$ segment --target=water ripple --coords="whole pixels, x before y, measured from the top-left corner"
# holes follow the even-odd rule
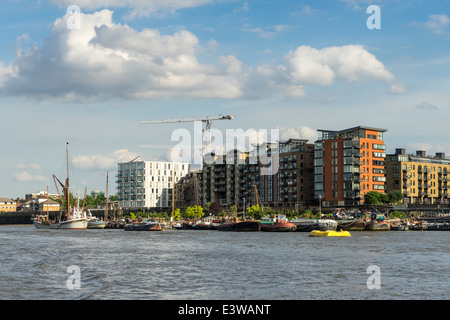
[[[125,232],[121,230],[38,230],[29,226],[0,226],[0,299],[80,299],[84,300],[107,299],[154,299],[340,299],[448,299],[450,252],[448,245],[449,234],[445,232],[352,232],[352,238],[338,239],[312,238],[306,233],[235,233],[187,230],[161,232]],[[369,276],[366,271],[369,265],[378,265],[381,270],[381,290],[368,290],[366,283]],[[80,268],[80,289],[68,288],[67,281],[72,274],[67,272],[67,268],[74,265]]]

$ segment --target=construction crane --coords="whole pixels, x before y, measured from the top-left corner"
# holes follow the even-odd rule
[[[231,115],[219,115],[217,116],[196,117],[186,118],[178,118],[162,120],[160,120],[140,121],[140,124],[156,124],[171,123],[192,122],[200,121],[206,123],[207,142],[207,146],[211,141],[210,140],[209,132],[210,134],[211,125],[213,120],[231,120],[235,117]]]
[[[212,121],[217,120],[231,120],[235,117],[231,115],[219,115],[217,116],[196,117],[186,118],[179,118],[160,120],[140,121],[139,124],[159,124],[174,123],[191,122],[195,122],[200,121],[206,123],[206,146],[209,146],[211,143],[211,137],[210,132]],[[171,146],[163,145],[157,146],[152,146],[158,148],[166,148]],[[151,148],[151,145],[146,145],[147,148]]]

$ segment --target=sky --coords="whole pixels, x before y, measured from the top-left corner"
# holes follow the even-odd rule
[[[399,148],[405,148],[409,154],[424,149],[430,156],[442,151],[450,157],[450,0],[337,0],[333,1],[255,0],[5,0],[0,2],[0,151],[0,197],[22,198],[27,194],[49,189],[50,193],[56,193],[52,173],[62,181],[66,176],[66,147],[68,142],[70,180],[74,193],[96,190],[106,191],[106,177],[108,171],[110,195],[116,192],[117,163],[130,161],[139,156],[140,160],[174,160],[169,146],[194,141],[195,124],[191,122],[142,125],[140,121],[227,115],[234,115],[233,120],[212,121],[213,130],[223,133],[224,145],[227,130],[263,133],[276,129],[280,139],[301,138],[313,142],[318,136],[317,129],[338,130],[362,125],[387,129],[384,138],[388,154]]]

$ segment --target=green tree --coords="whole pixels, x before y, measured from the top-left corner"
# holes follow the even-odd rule
[[[383,202],[382,203],[381,193],[380,193],[376,191],[368,191],[364,196],[364,203],[367,204],[373,204],[377,205],[378,204],[382,204]]]
[[[385,204],[389,204],[390,202],[389,196],[387,194],[383,193],[381,194],[380,195],[380,199],[381,203]]]
[[[266,215],[265,214],[260,208],[259,205],[254,205],[249,208],[246,209],[246,215],[250,216],[251,217],[256,220],[259,220]]]
[[[393,190],[388,193],[389,201],[389,203],[395,204],[398,203],[403,200],[404,196],[402,192],[399,190]]]
[[[195,206],[195,205],[187,208],[182,217],[186,219],[199,218],[203,217],[203,208],[200,206]]]
[[[173,214],[173,218],[175,221],[180,220],[181,216],[180,209],[178,208],[176,209],[175,209]]]

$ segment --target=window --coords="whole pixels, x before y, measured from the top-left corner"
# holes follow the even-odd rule
[[[383,132],[378,132],[378,140],[383,141]]]
[[[385,158],[386,157],[385,153],[375,152],[373,152],[373,157]]]
[[[373,144],[373,149],[377,149],[384,150],[386,149],[386,146],[385,145],[377,144]]]

